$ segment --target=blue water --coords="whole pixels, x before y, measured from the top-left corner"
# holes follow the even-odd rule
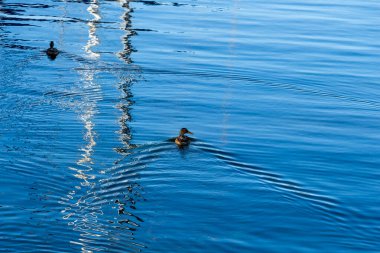
[[[189,1],[61,1],[57,0],[35,1],[0,0],[0,252],[335,252],[379,252],[380,244],[380,127],[380,2],[371,0],[325,1],[278,0]],[[182,126],[195,133],[190,147],[179,149],[172,141]],[[49,59],[44,52],[52,39],[60,52],[55,60]]]

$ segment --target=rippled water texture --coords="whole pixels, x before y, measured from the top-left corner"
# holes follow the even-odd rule
[[[35,1],[0,0],[0,252],[263,252],[379,252],[380,244],[380,129],[380,78],[380,3],[372,0],[322,1],[280,0],[186,1],[61,1],[57,0]],[[186,127],[195,133],[190,147],[180,149],[172,142],[181,127]],[[54,61],[44,54],[51,40],[61,52]]]

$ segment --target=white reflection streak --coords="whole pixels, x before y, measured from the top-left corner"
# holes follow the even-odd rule
[[[89,246],[94,242],[95,238],[107,233],[97,222],[97,216],[102,212],[89,204],[97,198],[96,194],[90,190],[95,186],[94,180],[96,175],[91,175],[93,161],[92,156],[94,151],[96,132],[93,130],[95,125],[93,121],[94,116],[97,112],[97,96],[90,96],[100,94],[100,86],[96,82],[95,76],[97,72],[91,65],[85,64],[79,73],[82,77],[83,99],[83,105],[79,116],[84,125],[85,131],[83,139],[88,143],[80,150],[84,153],[81,154],[82,158],[77,161],[78,168],[69,168],[76,172],[74,176],[80,180],[80,186],[76,186],[74,191],[70,191],[66,200],[73,203],[63,211],[63,213],[70,212],[64,216],[64,219],[73,219],[68,225],[73,226],[73,231],[80,231],[80,237],[76,242],[72,241],[71,243],[81,245],[81,252],[86,253],[102,250],[99,248]],[[94,17],[87,24],[89,28],[89,38],[84,48],[88,57],[95,59],[99,58],[99,54],[92,51],[92,47],[99,45],[99,40],[96,34],[96,24],[101,18],[97,11],[99,11],[98,0],[94,0],[86,10]],[[84,194],[79,194],[81,190]]]
[[[96,59],[100,56],[99,54],[92,51],[90,48],[99,44],[99,40],[95,33],[96,31],[96,24],[101,18],[101,16],[97,13],[99,13],[98,8],[99,8],[97,0],[90,4],[90,5],[87,9],[87,10],[90,14],[94,16],[94,18],[87,23],[89,27],[89,40],[85,47],[84,48],[89,57]]]
[[[93,163],[91,157],[93,152],[93,148],[96,144],[95,139],[95,133],[93,130],[94,124],[92,120],[95,113],[95,109],[96,105],[94,101],[88,101],[87,106],[81,116],[81,120],[83,121],[85,125],[86,133],[84,139],[88,140],[88,143],[84,149],[83,147],[84,154],[82,154],[83,158],[78,161],[78,164],[89,163]],[[101,18],[98,12],[99,10],[98,1],[94,0],[87,9],[87,10],[94,18],[87,23],[89,27],[89,40],[84,48],[89,57],[94,58],[98,58],[100,54],[92,52],[91,48],[99,44],[99,40],[96,34],[96,24]],[[81,72],[84,76],[83,88],[86,90],[98,91],[101,88],[94,81],[95,70],[88,69]]]

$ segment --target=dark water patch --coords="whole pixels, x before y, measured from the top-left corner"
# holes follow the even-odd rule
[[[188,4],[177,3],[179,2],[173,2],[172,5],[176,7],[185,6]]]
[[[9,15],[7,16],[2,16],[2,20],[8,21],[12,21],[20,23],[20,21],[27,22],[63,22],[61,21],[70,22],[87,22],[84,20],[74,19],[48,16],[42,17],[43,16],[38,16],[28,15],[30,16],[22,15]],[[34,25],[29,24],[27,25],[32,26],[40,27],[39,26],[41,25],[33,24]],[[23,26],[26,24],[20,24]],[[15,24],[13,23],[12,23],[10,24]]]
[[[21,26],[19,27],[28,26],[37,26],[35,25],[23,23],[16,22],[18,23],[2,22],[1,20],[0,24],[0,28],[2,25],[3,27],[16,26],[14,27]],[[13,48],[15,47],[11,47],[9,48]],[[24,48],[19,48],[22,49]],[[7,45],[6,43],[5,45]]]
[[[142,3],[145,5],[152,6],[158,5],[162,5],[163,4],[155,1],[143,0],[134,0],[131,2]]]
[[[40,4],[20,3],[6,3],[0,2],[0,13],[2,13],[11,15],[15,15],[26,12],[25,11],[25,8],[39,9],[44,8],[49,8],[53,7],[52,5]]]
[[[130,2],[141,3],[147,6],[158,6],[162,5],[166,6],[170,5],[176,7],[186,6],[190,4],[185,3],[171,2],[161,2],[145,0],[134,0]]]
[[[0,3],[1,4],[0,7],[0,13],[2,13],[12,15],[20,14],[20,13],[24,11],[22,10],[18,10],[11,8],[4,8],[6,7],[2,4],[4,3]],[[1,18],[0,20],[1,22]]]
[[[132,31],[139,32],[159,32],[157,30],[147,29],[139,28],[136,28],[132,29]]]
[[[35,15],[27,15],[7,14],[1,16],[0,25],[3,26],[8,26],[5,24],[9,24],[12,26],[34,26],[39,27],[38,23],[31,24],[27,24],[21,23],[26,21],[29,22],[52,22],[79,23],[83,23],[87,24],[89,21],[85,19],[70,17],[53,16],[51,15],[47,16]],[[103,25],[115,24],[114,22],[96,20],[98,21],[91,21],[94,25],[98,25],[105,24]],[[3,21],[12,21],[12,23],[6,23]],[[13,22],[17,22],[18,23],[13,23]]]
[[[93,2],[93,0],[52,0],[52,2],[64,2],[73,3],[77,3],[92,4]]]
[[[43,4],[19,3],[11,4],[13,3],[1,3],[1,6],[5,6],[11,8],[13,11],[16,8],[20,7],[21,8],[38,8],[36,9],[43,8],[49,8],[53,6],[51,5]]]
[[[69,92],[65,91],[49,91],[43,94],[45,96],[58,97],[56,98],[63,97],[76,97],[80,98],[82,95],[78,93]]]

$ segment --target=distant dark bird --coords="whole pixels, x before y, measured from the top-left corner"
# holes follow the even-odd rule
[[[55,59],[59,53],[58,49],[54,48],[54,43],[52,40],[50,43],[50,48],[46,50],[46,53],[50,59]]]
[[[194,134],[191,132],[186,128],[181,128],[180,133],[179,131],[179,135],[180,136],[176,137],[175,142],[178,146],[185,146],[189,144],[190,142],[190,138],[184,134]]]

